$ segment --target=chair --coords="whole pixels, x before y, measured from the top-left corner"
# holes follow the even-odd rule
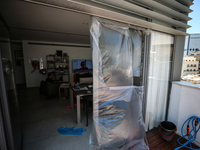
[[[88,119],[89,113],[89,109],[93,109],[93,96],[84,96],[83,99],[84,103],[85,101],[86,109],[86,126],[88,126]]]
[[[58,92],[59,84],[57,83],[53,83],[45,81],[42,80],[40,84],[40,96],[43,95],[44,95],[50,98],[50,97],[58,94]]]

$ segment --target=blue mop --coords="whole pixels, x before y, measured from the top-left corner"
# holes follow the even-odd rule
[[[83,128],[79,128],[75,129],[75,127],[69,128],[65,127],[61,127],[58,129],[58,133],[62,135],[75,135],[82,136],[82,133],[86,132],[87,130]]]

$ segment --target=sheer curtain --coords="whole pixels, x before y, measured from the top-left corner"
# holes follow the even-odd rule
[[[148,84],[147,97],[147,101],[145,125],[145,130],[147,131],[153,129],[153,128],[158,126],[160,122],[165,120],[166,110],[167,101],[168,87],[170,76],[170,69],[172,56],[173,46],[174,37],[170,35],[157,32],[153,31],[151,35],[151,45],[150,52],[149,65]]]

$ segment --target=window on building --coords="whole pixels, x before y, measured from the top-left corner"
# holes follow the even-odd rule
[[[189,70],[192,71],[192,69]]]
[[[190,67],[189,63],[187,66],[188,67]]]
[[[193,64],[191,64],[191,67],[193,67]]]
[[[196,71],[196,69],[192,70],[195,71]]]
[[[189,71],[189,69],[186,70]]]
[[[196,67],[196,64],[193,66]]]

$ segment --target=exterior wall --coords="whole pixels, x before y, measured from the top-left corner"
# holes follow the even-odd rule
[[[195,60],[199,62],[198,67],[199,72],[197,73],[200,73],[200,51],[197,52],[192,54],[189,55],[191,56],[193,56],[197,59]]]
[[[181,134],[181,128],[184,122],[187,119],[192,116],[199,116],[200,112],[199,105],[199,100],[200,86],[185,82],[173,82],[172,85],[171,93],[170,98],[170,102],[168,114],[168,121],[170,121],[174,123],[177,127],[177,133],[180,134]],[[200,141],[200,134],[197,134],[196,143],[197,144],[199,145]]]
[[[182,72],[182,76],[188,75],[188,74],[192,75],[196,75],[198,72],[198,68],[199,62],[198,60],[197,62],[195,57],[184,57],[183,60]]]
[[[43,58],[44,68],[46,68],[46,55],[53,54],[57,53],[56,52],[56,50],[62,50],[64,54],[65,53],[68,53],[69,59],[69,66],[70,78],[70,82],[74,81],[73,80],[72,65],[72,60],[75,59],[92,59],[92,53],[91,48],[79,47],[61,46],[44,45],[28,44],[28,42],[33,42],[33,41],[23,41],[23,45],[24,61],[25,70],[26,82],[26,86],[29,87],[35,87],[39,86],[41,81],[46,79],[47,77],[47,75],[42,75],[37,69],[35,72],[31,73],[31,72],[33,69],[33,67],[30,67],[28,60],[30,58]],[[35,44],[36,42],[34,41]],[[52,43],[55,44],[57,43]]]
[[[173,61],[172,74],[172,81],[180,81],[182,70],[181,71],[182,67],[183,57],[184,44],[183,44],[185,41],[185,36],[175,36],[175,41]]]
[[[200,74],[200,55],[196,56],[195,56],[197,61],[199,62],[198,64],[198,68],[199,72],[198,73]]]

